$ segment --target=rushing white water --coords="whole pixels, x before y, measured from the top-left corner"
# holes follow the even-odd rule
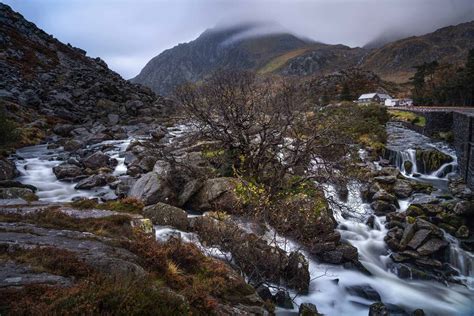
[[[113,191],[107,186],[95,188],[91,190],[78,190],[74,188],[77,183],[58,180],[54,174],[52,168],[64,162],[66,155],[62,148],[52,149],[48,149],[46,144],[21,148],[16,153],[19,158],[15,162],[20,175],[16,180],[26,184],[34,185],[38,189],[37,194],[40,200],[48,202],[67,202],[79,197],[85,197],[87,198],[107,196],[113,198],[114,196]],[[124,174],[127,170],[124,164],[124,159],[121,155],[130,143],[130,139],[126,140],[107,141],[91,146],[90,148],[102,146],[110,147],[105,153],[118,160],[118,164],[113,172],[114,176]]]

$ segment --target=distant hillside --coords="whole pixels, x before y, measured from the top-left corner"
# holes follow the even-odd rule
[[[403,82],[409,79],[414,72],[413,66],[436,60],[443,62],[455,64],[464,64],[469,50],[474,48],[474,20],[467,23],[446,27],[425,35],[416,37],[411,37],[393,42],[371,51],[365,58],[360,67],[371,70],[378,74],[384,79],[399,82]]]
[[[398,82],[406,82],[413,74],[413,66],[434,60],[459,64],[464,62],[469,49],[474,47],[474,21],[454,26],[450,26],[422,36],[408,38],[384,44],[391,36],[381,36],[363,48],[352,48],[342,45],[329,45],[305,40],[291,34],[283,33],[240,38],[242,34],[250,33],[257,26],[250,24],[221,30],[217,29],[208,30],[192,42],[181,44],[158,55],[149,62],[132,82],[143,84],[160,93],[169,94],[178,85],[187,81],[195,82],[203,79],[217,69],[225,68],[254,70],[261,74],[277,73],[282,75],[301,76],[324,75],[337,71],[355,67],[372,71],[383,79]]]

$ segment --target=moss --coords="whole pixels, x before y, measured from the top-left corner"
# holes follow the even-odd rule
[[[410,205],[407,209],[406,214],[411,217],[416,217],[421,216],[425,214],[422,208],[418,206],[414,205]]]
[[[410,224],[414,224],[416,220],[416,218],[411,216],[407,216],[406,218],[406,222]]]
[[[206,150],[202,152],[203,157],[207,159],[218,158],[223,156],[225,152],[223,149],[219,149],[221,150]]]
[[[426,118],[423,116],[418,115],[413,112],[407,111],[393,110],[389,110],[389,114],[391,115],[391,119],[397,121],[405,122],[413,124],[418,126],[423,127],[426,125]]]

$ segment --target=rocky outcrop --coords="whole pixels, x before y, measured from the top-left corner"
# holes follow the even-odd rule
[[[4,158],[0,158],[0,181],[3,180],[11,180],[18,176],[18,172],[14,163],[11,161]]]
[[[435,149],[426,149],[424,150],[417,150],[416,152],[417,170],[422,173],[429,174],[439,169],[443,164],[448,163],[453,161],[452,157],[439,151]]]
[[[163,203],[159,203],[152,205],[148,206],[143,209],[143,215],[148,218],[156,225],[171,226],[184,231],[188,229],[188,222],[187,213],[183,210],[179,208]]]

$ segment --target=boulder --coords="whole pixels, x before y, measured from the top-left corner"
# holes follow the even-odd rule
[[[388,308],[381,302],[377,302],[370,305],[369,312],[368,316],[389,316],[390,314]]]
[[[280,290],[280,291],[277,292],[274,297],[274,301],[277,306],[286,309],[293,309],[293,303],[291,298],[288,292]]]
[[[28,201],[34,201],[38,200],[38,198],[32,190],[27,188],[9,187],[11,188],[0,188],[0,199],[22,199]]]
[[[285,273],[287,282],[290,287],[297,289],[301,293],[307,293],[310,280],[309,264],[304,255],[299,252],[290,252],[288,263],[285,269]]]
[[[113,166],[117,164],[117,161],[114,159],[112,159],[101,151],[97,151],[83,159],[82,163],[86,168],[97,169],[105,167],[109,167]]]
[[[86,190],[91,189],[95,187],[103,186],[107,184],[106,177],[103,175],[93,175],[91,176],[81,180],[75,187],[75,189],[84,189]]]
[[[437,238],[432,238],[427,241],[427,242],[417,249],[418,253],[423,256],[427,256],[435,253],[446,247],[448,244],[445,240]]]
[[[175,190],[170,186],[166,180],[158,176],[156,172],[152,171],[143,175],[134,183],[129,192],[129,196],[135,197],[143,201],[144,204],[147,205],[155,204],[159,202],[170,203],[175,200]]]
[[[256,288],[256,290],[257,294],[263,299],[261,300],[267,301],[271,301],[273,298],[273,296],[271,292],[267,286],[261,285]]]
[[[151,220],[155,225],[170,226],[174,227],[181,230],[187,230],[188,224],[187,213],[183,210],[179,208],[163,203],[158,203],[153,205],[148,206],[143,209],[143,215]]]
[[[409,181],[403,180],[397,180],[394,185],[392,191],[393,189],[393,193],[399,198],[407,198],[411,195],[413,191],[413,187],[411,185]]]
[[[426,229],[422,229],[417,231],[416,232],[407,245],[410,248],[414,250],[418,248],[423,244],[430,234],[431,231]]]
[[[229,178],[223,177],[221,178],[217,178],[206,180],[199,191],[189,199],[187,204],[194,210],[200,211],[219,210],[230,212],[235,212],[238,208],[240,204],[239,199],[236,193],[236,178]]]
[[[457,203],[454,208],[454,212],[456,215],[468,217],[466,216],[473,216],[474,214],[474,202],[470,201],[461,201]]]
[[[411,174],[413,169],[413,163],[411,161],[407,160],[408,161],[404,161],[403,165],[406,173],[409,174]]]
[[[316,305],[315,305],[311,303],[302,303],[299,307],[299,309],[298,316],[317,316],[321,315],[318,311]]]
[[[78,177],[82,175],[84,171],[79,167],[75,165],[66,163],[64,163],[54,167],[53,168],[53,172],[59,180],[66,179],[72,179]]]
[[[55,134],[60,135],[58,136],[68,137],[71,135],[72,129],[73,131],[75,127],[73,125],[67,124],[59,124],[61,125],[56,125],[53,130]]]
[[[391,194],[390,194],[384,190],[381,190],[374,194],[375,195],[371,198],[375,201],[383,201],[387,202],[391,204],[398,205],[398,202],[396,197]]]
[[[18,176],[18,172],[14,163],[14,162],[4,158],[0,158],[0,180],[9,180],[13,179]]]
[[[416,228],[417,227],[413,224],[407,224],[404,230],[402,237],[400,241],[400,246],[403,250],[411,240],[415,234]]]
[[[119,115],[111,113],[107,115],[108,121],[110,125],[114,125],[118,124],[118,123],[120,119]]]
[[[66,141],[63,146],[64,150],[69,152],[73,152],[84,147],[85,145],[84,143],[80,141],[75,139],[71,139],[71,140]]]
[[[458,238],[460,238],[465,239],[469,237],[469,228],[467,226],[463,225],[461,226],[460,226],[458,230],[455,232],[455,236]]]
[[[357,296],[365,299],[371,301],[381,301],[381,298],[378,292],[369,285],[367,284],[363,284],[365,285],[357,285],[346,287],[347,292],[355,296]]]
[[[371,207],[374,211],[376,215],[383,215],[391,212],[395,212],[396,210],[396,206],[385,201],[380,200],[376,200],[370,204]]]

